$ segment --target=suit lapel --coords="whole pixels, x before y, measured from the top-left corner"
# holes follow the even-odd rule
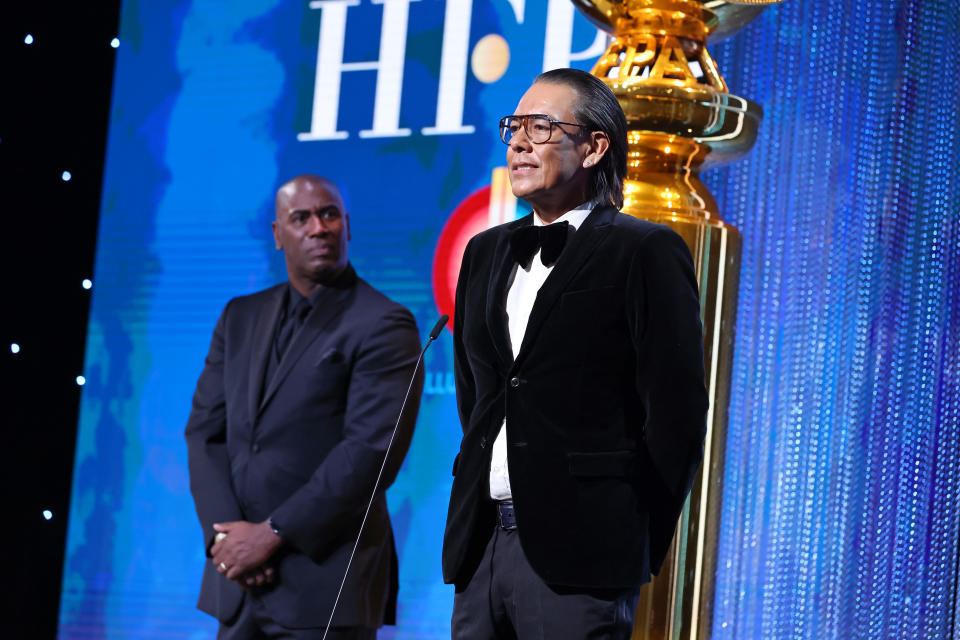
[[[513,352],[510,340],[506,307],[507,284],[517,265],[510,255],[509,244],[509,235],[512,230],[533,224],[532,213],[507,225],[500,237],[495,250],[487,291],[486,311],[487,323],[493,344],[504,371],[508,370],[513,362]]]
[[[617,210],[608,206],[597,206],[588,216],[570,239],[556,264],[539,290],[528,320],[526,329],[516,361],[518,363],[523,360],[535,339],[542,325],[571,280],[591,255],[610,229],[614,216],[619,214]]]
[[[288,348],[267,387],[259,406],[258,415],[265,407],[302,356],[323,333],[327,326],[342,314],[349,304],[349,300],[356,290],[357,275],[349,265],[344,273],[335,284],[324,289],[317,298],[313,307],[302,328],[295,333]]]
[[[250,360],[248,387],[248,399],[250,416],[257,416],[263,389],[267,362],[272,346],[277,323],[280,313],[280,308],[285,299],[285,285],[281,285],[274,288],[269,297],[267,303],[261,306],[254,328]]]

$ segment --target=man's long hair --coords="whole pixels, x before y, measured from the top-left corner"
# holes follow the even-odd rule
[[[562,68],[541,73],[534,81],[568,86],[577,93],[577,103],[573,110],[576,120],[592,131],[603,131],[609,139],[610,147],[593,171],[590,198],[612,203],[619,209],[623,207],[623,183],[626,176],[627,158],[626,119],[615,95],[602,80],[584,71],[568,68]]]

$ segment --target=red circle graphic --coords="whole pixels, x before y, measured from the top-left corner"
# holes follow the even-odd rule
[[[490,186],[488,185],[472,193],[456,207],[441,232],[435,251],[432,276],[435,302],[440,313],[449,315],[451,319],[447,326],[452,332],[454,313],[456,284],[465,247],[473,236],[489,227],[489,214]]]

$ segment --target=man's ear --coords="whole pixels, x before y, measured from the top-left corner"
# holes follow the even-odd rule
[[[610,146],[610,142],[606,133],[602,131],[592,131],[588,153],[584,159],[590,161],[593,166],[597,166],[608,150]]]
[[[275,241],[275,247],[278,251],[283,249],[281,241],[278,232],[278,226],[276,221],[274,220],[271,225],[272,230]]]
[[[352,239],[350,227],[350,220],[349,213],[344,212],[344,218],[346,227],[346,231],[347,241],[351,241]]]

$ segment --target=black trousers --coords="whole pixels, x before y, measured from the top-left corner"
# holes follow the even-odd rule
[[[631,634],[639,590],[584,593],[580,591],[559,589],[548,586],[531,568],[522,550],[517,530],[507,531],[496,525],[477,570],[466,587],[455,593],[452,621],[452,640],[628,640]]]
[[[282,626],[271,618],[260,600],[248,593],[245,597],[235,620],[228,624],[220,623],[217,640],[320,640],[324,638],[325,628],[290,628]],[[326,640],[376,640],[378,629],[363,627],[331,627],[326,636]]]

